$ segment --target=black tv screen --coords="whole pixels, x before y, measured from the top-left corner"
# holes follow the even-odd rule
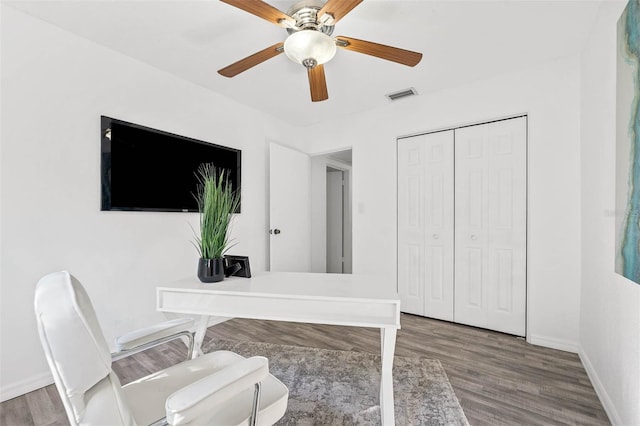
[[[188,212],[198,212],[198,207],[195,195],[197,191],[197,180],[195,172],[202,163],[212,163],[220,170],[225,170],[235,191],[241,191],[241,150],[230,148],[161,131],[104,116],[101,116],[101,210]]]

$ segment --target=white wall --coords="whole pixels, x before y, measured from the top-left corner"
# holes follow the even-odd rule
[[[529,114],[529,148],[528,337],[531,342],[577,352],[579,331],[580,281],[580,160],[579,155],[580,63],[577,55],[518,72],[502,75],[457,88],[405,99],[374,111],[308,129],[307,134],[320,136],[312,140],[311,152],[324,152],[353,144],[353,273],[372,272],[388,277],[389,287],[396,288],[396,140],[398,136],[473,123],[524,113]]]
[[[48,383],[50,375],[38,340],[33,309],[33,291],[38,278],[50,272],[67,268],[84,283],[92,299],[108,340],[120,333],[162,318],[155,310],[155,285],[196,273],[197,258],[189,223],[197,227],[197,214],[126,212],[100,212],[100,114],[199,139],[242,149],[242,213],[236,217],[232,234],[238,243],[232,252],[250,256],[253,271],[265,270],[268,221],[267,139],[288,143],[284,134],[295,134],[288,125],[156,69],[40,21],[2,4],[2,73],[1,254],[1,320],[0,385],[3,400]]]
[[[619,425],[640,425],[640,285],[632,282],[615,273],[615,213],[616,81],[616,23],[626,2],[608,2],[601,7],[598,21],[582,55],[581,118],[582,239],[582,279],[580,335],[581,339],[580,355],[612,422]]]

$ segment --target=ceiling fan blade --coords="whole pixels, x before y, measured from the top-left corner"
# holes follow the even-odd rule
[[[315,102],[326,100],[328,99],[328,94],[325,77],[324,68],[322,64],[320,64],[308,70],[308,75],[310,87],[311,97],[312,101]]]
[[[320,10],[317,15],[321,21],[323,15],[327,13],[333,16],[333,24],[341,19],[354,8],[364,0],[328,0]]]
[[[289,27],[281,22],[283,21],[288,21],[293,24],[295,24],[295,20],[288,15],[276,8],[260,0],[220,0],[223,2],[243,10],[254,15],[264,19],[276,25],[286,28]]]
[[[336,45],[342,48],[377,57],[383,59],[395,62],[412,67],[418,64],[421,60],[423,55],[420,53],[380,44],[342,36],[338,36],[336,39]]]
[[[283,43],[279,42],[271,46],[219,70],[218,73],[226,77],[231,78],[269,59],[278,55],[283,52]]]

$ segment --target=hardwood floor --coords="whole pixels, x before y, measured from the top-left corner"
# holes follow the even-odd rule
[[[402,328],[398,334],[395,356],[436,358],[441,361],[469,422],[473,425],[606,425],[610,423],[576,354],[529,345],[522,339],[485,330],[403,314],[401,320]],[[363,351],[379,353],[379,331],[373,329],[235,319],[208,329],[207,339],[216,337],[235,340],[243,340],[343,350]],[[0,404],[0,425],[59,425],[68,424],[55,387],[50,386]],[[181,344],[169,344],[117,362],[114,367],[123,384],[183,359],[186,352]]]

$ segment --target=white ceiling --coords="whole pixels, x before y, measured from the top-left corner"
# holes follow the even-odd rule
[[[507,0],[433,1],[365,0],[337,24],[333,35],[343,35],[422,52],[423,61],[414,68],[340,49],[334,59],[325,66],[329,97],[328,101],[311,103],[305,69],[279,55],[231,79],[220,76],[216,70],[286,38],[286,31],[255,16],[216,0],[145,0],[125,1],[111,0],[33,1],[23,0],[5,2],[13,7],[129,56],[296,125],[304,126],[338,117],[388,105],[385,94],[414,86],[422,97],[433,91],[455,86],[579,52],[594,22],[601,0]],[[268,2],[285,12],[296,0]]]

